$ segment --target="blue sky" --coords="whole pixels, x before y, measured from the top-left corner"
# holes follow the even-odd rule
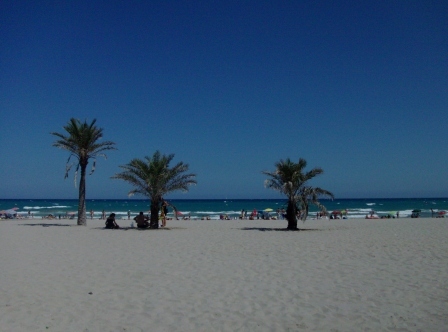
[[[97,118],[97,126],[104,128],[104,139],[115,141],[118,151],[109,151],[107,160],[98,158],[96,172],[87,178],[87,198],[128,198],[129,184],[109,178],[132,159],[152,155],[155,150],[175,154],[174,162],[187,162],[199,182],[187,193],[172,194],[169,198],[280,198],[276,192],[264,188],[262,170],[273,170],[275,162],[288,157],[296,161],[301,157],[308,161],[308,168],[322,167],[325,173],[311,183],[331,191],[339,198],[448,197],[448,143],[448,1],[49,1],[4,1],[0,5],[0,91],[2,160],[0,164],[0,198],[78,198],[72,174],[67,180],[63,179],[68,153],[51,146],[55,139],[49,132],[60,132],[71,117],[90,121]]]

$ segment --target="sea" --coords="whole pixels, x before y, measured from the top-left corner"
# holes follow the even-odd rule
[[[347,218],[363,218],[372,212],[380,216],[394,215],[398,212],[400,217],[409,217],[413,210],[421,210],[421,217],[432,217],[431,208],[435,212],[448,210],[448,198],[395,198],[391,199],[377,198],[370,199],[338,199],[330,200],[322,199],[321,203],[326,207],[327,211],[347,210]],[[168,200],[168,202],[176,207],[180,218],[187,217],[194,219],[210,218],[212,220],[219,220],[221,215],[227,215],[231,218],[238,218],[243,209],[249,215],[253,210],[262,211],[272,208],[271,216],[276,216],[276,211],[285,208],[287,203],[286,199],[176,199]],[[78,200],[74,199],[0,199],[0,210],[9,210],[14,209],[18,217],[29,218],[41,218],[51,215],[57,218],[77,214]],[[93,218],[99,219],[103,211],[108,215],[113,212],[117,215],[117,219],[127,219],[128,210],[133,217],[141,211],[147,214],[150,208],[150,203],[148,199],[86,199],[87,217],[90,218],[90,211],[93,211]],[[308,219],[314,219],[318,210],[315,206],[311,205]],[[168,217],[174,217],[174,209],[169,209]]]

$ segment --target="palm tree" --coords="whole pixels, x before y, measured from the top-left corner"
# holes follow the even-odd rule
[[[297,230],[297,213],[300,209],[305,211],[301,215],[303,220],[307,218],[309,202],[324,208],[317,199],[321,195],[328,196],[334,198],[333,194],[323,189],[316,187],[304,186],[308,181],[318,175],[323,174],[323,169],[319,168],[315,168],[307,172],[303,172],[307,164],[305,159],[300,158],[298,163],[293,162],[288,158],[285,160],[281,160],[275,164],[276,170],[272,172],[268,171],[261,172],[270,177],[265,182],[265,186],[278,191],[287,196],[288,201],[286,215],[288,222],[287,230]]]
[[[326,212],[326,207],[319,202],[319,196],[325,196],[330,197],[332,200],[335,196],[330,192],[321,188],[317,187],[306,186],[301,188],[299,192],[298,199],[299,197],[298,204],[299,209],[303,212],[300,215],[302,221],[305,221],[308,215],[309,211],[309,204],[316,205],[320,210]]]
[[[67,161],[66,168],[65,178],[68,178],[68,173],[73,165],[77,164],[75,175],[75,187],[76,185],[76,174],[80,168],[81,174],[79,185],[78,218],[77,225],[86,225],[86,207],[85,203],[86,189],[85,180],[86,182],[86,169],[90,158],[95,158],[91,174],[95,171],[96,157],[100,156],[107,157],[101,152],[108,150],[116,150],[115,143],[110,141],[98,142],[103,136],[103,129],[95,126],[96,120],[95,118],[89,125],[85,120],[83,124],[77,119],[71,118],[67,125],[63,127],[69,135],[53,132],[51,134],[59,138],[58,140],[53,143],[53,146],[69,151],[70,155]],[[77,158],[77,163],[69,164],[71,156]]]
[[[171,168],[168,166],[174,157],[174,154],[167,155],[163,155],[157,150],[151,158],[147,156],[142,160],[136,158],[126,165],[120,166],[124,171],[116,174],[111,178],[116,179],[121,179],[131,184],[136,188],[129,192],[129,196],[136,194],[144,195],[150,199],[150,208],[151,212],[150,225],[151,228],[158,228],[158,216],[163,197],[167,194],[179,190],[187,192],[189,186],[197,183],[195,179],[196,174],[184,174],[189,170],[189,165],[182,162],[178,163]]]

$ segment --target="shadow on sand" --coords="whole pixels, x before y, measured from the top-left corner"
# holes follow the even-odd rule
[[[17,225],[24,226],[38,226],[47,227],[60,226],[64,226],[69,227],[76,226],[78,225],[62,224],[57,223],[51,224],[39,223],[35,223],[33,224],[19,224]]]
[[[320,231],[320,229],[300,229],[292,230],[285,228],[273,228],[255,227],[243,227],[245,228],[241,228],[241,230],[251,230],[264,231],[262,232],[269,231],[280,231],[289,232],[306,231]]]
[[[181,229],[185,229],[187,228],[177,227],[164,227],[166,228],[160,227],[156,229],[152,228],[146,228],[128,227],[121,227],[117,229],[110,229],[103,227],[94,227],[96,228],[91,228],[94,229],[98,230],[117,231],[125,231],[129,230],[142,231],[149,231],[166,230]]]

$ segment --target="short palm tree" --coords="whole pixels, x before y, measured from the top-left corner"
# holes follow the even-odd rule
[[[319,197],[326,196],[332,199],[334,198],[334,195],[330,192],[321,188],[317,187],[306,186],[301,188],[299,192],[298,198],[299,198],[298,202],[298,206],[302,212],[300,214],[302,221],[305,221],[308,215],[309,211],[309,205],[311,204],[315,205],[322,211],[327,211],[324,205],[319,202]]]
[[[304,171],[307,164],[305,159],[300,158],[298,163],[293,162],[288,158],[285,160],[281,160],[275,164],[276,170],[272,172],[268,171],[261,172],[270,177],[265,182],[265,186],[278,191],[287,196],[288,200],[286,215],[288,222],[287,229],[293,230],[297,230],[297,212],[300,210],[304,212],[301,215],[304,221],[308,213],[308,207],[310,202],[324,209],[323,205],[317,200],[320,195],[334,197],[332,193],[323,189],[316,187],[306,186],[307,181],[324,172],[321,168],[315,168],[307,172]]]
[[[180,190],[187,192],[189,186],[197,183],[195,179],[196,174],[187,174],[190,165],[180,162],[170,168],[169,165],[175,154],[163,155],[157,150],[152,157],[145,156],[144,160],[138,159],[133,159],[130,163],[120,166],[124,171],[116,174],[111,178],[116,179],[121,179],[129,183],[135,187],[128,195],[140,194],[149,198],[151,214],[150,223],[150,228],[158,228],[158,216],[163,198],[168,193]]]
[[[116,150],[114,142],[109,141],[99,142],[103,135],[103,129],[95,126],[96,120],[95,118],[89,125],[85,120],[82,124],[78,119],[71,118],[67,125],[63,127],[69,135],[53,132],[51,134],[59,138],[58,140],[53,143],[53,146],[69,151],[70,155],[67,161],[65,178],[67,178],[68,173],[73,165],[77,164],[75,175],[75,186],[76,184],[76,176],[79,168],[81,172],[79,187],[78,218],[77,225],[86,225],[86,206],[85,202],[86,192],[86,170],[90,157],[95,159],[92,170],[90,174],[94,173],[96,161],[96,157],[100,156],[107,157],[101,152],[108,150]],[[69,164],[71,157],[75,157],[78,161],[73,164]]]

